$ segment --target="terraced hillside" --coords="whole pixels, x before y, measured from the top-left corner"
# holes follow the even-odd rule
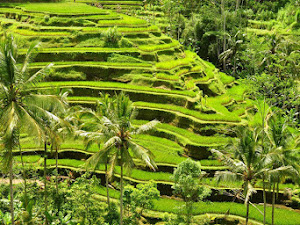
[[[176,41],[163,34],[158,27],[150,24],[144,20],[124,14],[127,8],[141,8],[142,1],[101,1],[95,5],[94,1],[83,1],[75,3],[56,3],[0,4],[0,12],[1,32],[13,33],[22,47],[20,58],[25,55],[26,50],[32,42],[41,41],[41,46],[30,68],[33,72],[50,63],[54,64],[44,82],[37,84],[39,90],[70,88],[74,90],[67,100],[73,105],[94,106],[99,97],[99,92],[114,94],[122,91],[129,95],[139,112],[135,125],[138,126],[146,121],[157,119],[161,121],[155,132],[137,137],[136,141],[143,146],[148,148],[154,153],[156,162],[159,168],[158,172],[151,172],[136,160],[137,167],[126,178],[128,182],[140,183],[155,179],[162,195],[171,195],[172,169],[189,156],[201,161],[202,169],[208,173],[208,177],[202,180],[204,184],[213,188],[214,192],[210,199],[214,201],[223,201],[232,199],[217,191],[230,188],[239,188],[240,184],[217,183],[211,179],[215,171],[227,169],[221,163],[211,157],[210,148],[217,148],[227,143],[232,138],[231,127],[246,125],[254,105],[252,101],[244,97],[246,89],[231,77],[219,71],[210,63],[201,59],[193,52],[186,50]],[[63,169],[84,170],[84,160],[98,149],[95,145],[86,150],[81,141],[66,140],[59,153],[59,167]],[[246,211],[243,204],[233,203],[206,205],[200,202],[197,213],[223,213],[231,207],[231,213],[243,217]],[[41,167],[41,157],[34,153],[42,153],[42,148],[25,136],[22,140],[22,148],[29,152],[24,161]],[[179,201],[162,198],[156,204],[156,210],[172,212],[173,204],[177,205]],[[263,216],[252,209],[250,218],[261,221]],[[286,210],[278,211],[279,214],[284,212],[300,218],[299,214]],[[48,159],[48,167],[55,167],[55,159]],[[283,216],[277,224],[287,224]],[[100,174],[104,174],[104,166],[96,172]],[[112,196],[117,197],[119,193],[112,189]],[[280,187],[282,189],[289,186],[288,184]],[[104,191],[98,193],[104,195]]]

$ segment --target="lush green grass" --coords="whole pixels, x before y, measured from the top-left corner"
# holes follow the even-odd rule
[[[172,41],[171,43],[167,44],[151,45],[142,45],[138,46],[139,49],[146,52],[152,52],[162,50],[164,50],[172,48],[179,46],[179,42],[177,41]]]
[[[50,36],[68,36],[71,34],[68,32],[54,32],[56,31],[50,32],[39,32],[31,30],[21,29],[17,29],[13,31],[16,33],[24,36],[34,36],[36,37],[41,36],[45,37]]]
[[[156,78],[164,80],[177,81],[181,78],[177,75],[171,75],[163,73],[157,73],[156,76]]]
[[[150,69],[152,68],[152,64],[148,63],[123,63],[107,62],[87,61],[86,62],[82,61],[67,61],[69,62],[63,61],[58,61],[57,63],[56,61],[53,67],[70,67],[75,66],[90,67],[94,67],[121,68],[134,68],[138,69],[141,68]],[[36,63],[31,63],[30,66],[32,68],[39,68],[44,67],[50,64],[49,62],[34,62]]]
[[[99,52],[103,52],[114,53],[125,52],[123,53],[130,52],[138,52],[136,49],[132,48],[112,48],[94,47],[84,47],[86,48],[80,47],[61,47],[59,48],[41,48],[37,51],[40,53],[51,53],[55,54],[62,53],[78,53],[76,52],[80,53]],[[20,52],[24,54],[25,54],[27,50],[25,49],[20,49]]]
[[[191,63],[195,61],[194,60],[193,58],[183,58],[185,59],[181,59],[169,61],[156,63],[156,67],[157,69],[166,70],[171,70],[176,68],[180,66],[186,66],[191,65]]]
[[[163,111],[178,115],[179,116],[191,119],[192,120],[199,123],[219,123],[232,124],[239,123],[241,122],[241,118],[236,115],[237,114],[231,113],[226,114],[228,115],[218,114],[205,114],[198,111],[196,111],[184,108],[179,106],[167,104],[154,103],[146,102],[135,102],[134,105],[138,108],[148,109],[153,110]],[[79,103],[88,103],[92,104],[97,102],[98,98],[92,97],[88,97],[72,96],[68,98],[69,101]]]
[[[116,1],[118,0],[114,1],[116,0],[110,1],[104,1],[100,0],[99,2],[104,5],[108,4],[109,5],[139,5],[139,6],[143,5],[143,2],[141,1]]]
[[[171,181],[171,177],[170,179],[171,174],[162,172],[150,172],[136,169],[132,169],[131,173],[126,172],[125,175],[127,179],[139,182],[154,180],[158,182],[165,182],[167,183]],[[83,161],[72,159],[59,159],[58,162],[60,166],[64,166],[68,167],[79,168],[85,169],[86,167],[85,161]],[[54,166],[55,164],[55,159],[48,159],[47,162],[47,166]],[[120,172],[120,168],[118,165],[115,169],[115,174],[119,176]],[[99,169],[96,169],[103,173],[104,169],[104,165],[101,165]]]
[[[23,157],[22,155],[23,161],[23,162],[28,163],[37,163],[41,158],[41,156],[39,155],[24,155]],[[17,160],[17,161],[21,162],[21,157],[22,156],[17,156],[13,158]]]
[[[99,20],[98,23],[99,26],[126,26],[133,27],[148,26],[148,25],[147,21],[133,17],[122,14],[121,19],[117,20]]]
[[[86,81],[66,81],[62,82],[41,82],[36,86],[39,87],[47,88],[58,87],[79,87],[86,88],[84,87],[94,88],[92,87],[103,89],[110,89],[129,90],[145,92],[149,92],[167,94],[173,95],[174,97],[177,95],[191,97],[195,97],[196,93],[189,91],[170,90],[164,89],[152,88],[144,86],[133,85],[121,83],[113,82],[106,82]]]
[[[240,216],[245,217],[246,213],[246,209],[245,205],[236,203],[224,202],[199,202],[193,205],[193,213],[196,215],[208,213],[218,213],[225,214],[229,209],[231,215],[236,215]],[[298,225],[300,220],[300,214],[295,211],[286,209],[281,209],[275,208],[275,225]],[[172,213],[176,213],[178,207],[184,204],[182,202],[171,199],[160,199],[155,202],[155,210],[160,211],[166,211]],[[250,211],[249,218],[258,221],[263,221],[263,215],[256,209],[252,206],[250,206]],[[271,207],[267,207],[267,223],[271,225]],[[263,211],[263,206],[255,205],[262,211]]]
[[[154,159],[156,163],[164,163],[176,165],[185,160],[187,158],[179,156],[180,153],[183,153],[183,148],[174,142],[171,141],[167,139],[152,136],[148,135],[139,135],[134,141],[136,142],[147,149],[148,149],[153,153],[155,157]]]
[[[241,122],[240,118],[234,114],[205,114],[198,111],[188,109],[178,106],[166,104],[151,103],[145,102],[135,102],[135,106],[143,108],[147,108],[154,109],[163,110],[175,113],[180,113],[186,116],[191,116],[198,119],[203,121],[220,122],[224,121],[225,122]]]
[[[175,165],[181,162],[186,158],[179,156],[179,153],[183,153],[183,148],[176,143],[167,139],[148,135],[138,135],[134,137],[134,141],[144,147],[148,149],[153,153],[155,157],[155,161],[158,163],[169,164]],[[72,140],[66,139],[62,144],[59,152],[70,151],[75,153],[80,152],[89,155],[99,150],[97,145],[91,145],[87,150],[83,143],[83,140],[80,139],[76,140]],[[26,138],[21,140],[22,150],[28,152],[34,153],[35,150],[43,151],[43,146],[38,145],[30,138]]]
[[[193,214],[198,215],[208,213],[212,213],[225,214],[229,209],[231,215],[235,215],[245,217],[246,213],[246,207],[244,204],[229,202],[196,202],[193,207]],[[275,208],[275,225],[298,225],[300,220],[300,214],[293,210],[285,209]],[[161,212],[177,213],[178,208],[184,204],[182,201],[166,198],[161,198],[158,200],[154,201],[154,210]],[[254,219],[252,220],[263,222],[263,216],[254,206],[250,206],[250,211],[249,218]],[[119,199],[120,195],[119,191],[113,189],[109,189],[110,196],[115,199]],[[103,196],[106,196],[106,188],[101,186],[96,189],[97,193]],[[267,223],[271,225],[271,207],[267,205]],[[255,206],[259,208],[259,210],[263,211],[263,206],[255,204]]]
[[[229,84],[233,82],[235,80],[234,77],[226,75],[225,73],[219,72],[221,82],[224,84]]]
[[[159,123],[161,124],[158,124],[156,129],[160,131],[172,134],[176,137],[177,141],[183,145],[184,147],[186,144],[190,144],[204,146],[218,146],[223,145],[229,142],[230,138],[223,137],[205,136],[201,136],[196,134],[191,131],[167,124],[163,123]],[[134,123],[138,125],[140,125],[145,123],[148,121],[139,120],[135,120]]]
[[[126,179],[131,180],[138,183],[145,182],[152,180],[157,181],[155,182],[161,183],[172,184],[172,179],[170,173],[160,172],[159,171],[153,172],[145,171],[133,168],[131,173],[125,172]],[[212,188],[241,188],[241,182],[222,182],[218,183],[215,179],[211,178],[202,178],[202,184],[208,186]],[[84,160],[66,159],[58,159],[58,165],[63,168],[77,169],[81,169],[86,170],[86,164]],[[38,162],[42,157],[38,155],[29,155],[23,157],[24,161],[28,163],[39,163],[42,167],[42,161]],[[282,190],[285,188],[295,188],[295,185],[291,184],[280,184],[279,188]],[[56,164],[55,159],[47,159],[47,166],[55,166]],[[100,165],[100,167],[96,168],[96,172],[104,173],[104,165]],[[117,166],[115,171],[117,176],[121,175],[120,174],[120,168],[121,167]],[[210,168],[203,166],[203,169],[210,169],[217,170],[217,167]],[[256,186],[258,188],[262,188],[262,183],[258,182]],[[20,156],[15,157],[15,159],[20,162],[21,161]],[[222,170],[225,168],[219,168]]]
[[[28,3],[18,5],[24,9],[24,11],[37,12],[49,13],[52,14],[66,15],[85,14],[83,15],[94,14],[107,14],[105,10],[95,7],[93,7],[83,3]]]

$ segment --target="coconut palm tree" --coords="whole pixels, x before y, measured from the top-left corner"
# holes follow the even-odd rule
[[[10,207],[12,223],[14,225],[13,183],[13,156],[12,151],[17,147],[20,140],[20,133],[25,132],[29,135],[33,136],[37,141],[45,141],[45,131],[42,117],[51,120],[54,116],[54,112],[63,109],[63,105],[57,97],[53,95],[42,95],[34,90],[35,84],[42,79],[49,68],[51,64],[31,75],[28,70],[28,66],[32,58],[32,53],[38,45],[32,44],[29,48],[22,64],[17,64],[18,56],[18,48],[14,40],[13,36],[9,35],[4,38],[0,45],[0,131],[3,135],[4,157],[4,168],[9,171],[10,189]]]
[[[77,111],[80,107],[75,106],[66,109],[66,112],[61,115],[60,114],[59,120],[51,125],[50,141],[51,145],[51,152],[55,152],[56,170],[55,177],[56,189],[56,193],[57,195],[59,191],[58,186],[58,156],[60,148],[62,144],[66,138],[70,138],[74,133],[74,130],[77,125],[78,118],[76,117]],[[64,92],[62,96],[60,95],[65,103],[66,107],[67,106],[67,102],[65,101],[68,94],[68,92]]]
[[[288,128],[288,124],[284,117],[281,116],[274,113],[268,120],[267,135],[270,143],[270,147],[272,150],[272,154],[274,155],[272,163],[272,169],[269,173],[270,182],[273,184],[272,199],[272,224],[274,224],[274,212],[276,197],[276,185],[277,187],[277,195],[279,192],[279,183],[287,177],[289,177],[295,180],[299,178],[299,174],[298,172],[299,168],[298,161],[299,163],[298,151],[296,148],[296,138],[289,132]]]
[[[123,183],[124,167],[128,172],[134,165],[133,156],[145,162],[151,169],[156,170],[156,165],[153,159],[153,155],[149,150],[138,144],[132,139],[133,136],[151,130],[159,122],[155,120],[136,128],[132,127],[132,122],[136,115],[136,112],[132,102],[130,101],[129,97],[122,93],[111,98],[105,97],[102,106],[99,111],[106,116],[101,117],[99,114],[94,114],[95,123],[92,124],[97,128],[94,133],[88,133],[82,132],[82,136],[90,134],[90,138],[91,142],[97,140],[96,143],[100,143],[101,139],[104,143],[100,151],[91,158],[89,162],[97,165],[102,158],[105,162],[109,156],[110,160],[110,167],[108,171],[108,177],[112,176],[117,165],[120,165],[121,170],[120,179],[120,189],[121,193],[120,200],[120,224],[123,225]]]
[[[84,109],[79,111],[80,117],[87,117],[90,119],[83,124],[82,123],[81,129],[78,133],[84,138],[84,143],[87,149],[91,147],[92,145],[97,144],[99,151],[89,158],[86,163],[87,167],[92,166],[95,168],[93,169],[99,168],[100,164],[105,164],[105,176],[106,184],[107,198],[107,202],[108,206],[110,205],[109,190],[109,177],[108,173],[109,153],[102,154],[101,149],[101,144],[105,141],[105,137],[103,134],[103,128],[102,119],[105,115],[105,117],[109,117],[111,112],[110,111],[112,107],[111,104],[113,104],[113,99],[107,94],[101,94],[101,100],[97,102],[96,112],[89,109]]]
[[[245,203],[247,208],[246,215],[246,225],[248,224],[249,214],[249,201],[252,194],[256,193],[255,186],[256,182],[267,169],[267,164],[268,160],[262,160],[261,153],[262,155],[262,150],[259,146],[257,141],[258,137],[257,132],[246,128],[241,128],[243,129],[238,129],[237,136],[239,141],[234,142],[227,146],[228,152],[223,152],[216,150],[212,150],[223,163],[228,167],[229,171],[220,171],[216,172],[215,177],[218,181],[224,180],[227,181],[242,181],[242,187],[243,193],[245,197]]]

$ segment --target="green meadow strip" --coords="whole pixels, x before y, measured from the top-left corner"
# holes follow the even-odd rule
[[[186,129],[184,129],[164,123],[161,123],[157,125],[156,130],[175,135],[180,143],[184,146],[188,144],[203,146],[218,146],[227,144],[232,139],[227,137],[209,136],[204,136],[198,135]],[[134,124],[138,125],[142,125],[148,121],[140,120],[136,120],[135,119]]]
[[[166,183],[171,183],[171,174],[162,172],[152,172],[144,171],[136,169],[132,169],[131,174],[125,173],[125,176],[129,179],[133,179],[137,182],[144,182],[152,180],[154,180],[158,182]],[[67,166],[81,168],[85,169],[86,165],[85,166],[85,161],[83,161],[72,159],[59,159],[58,161],[60,166]],[[48,159],[47,162],[47,166],[54,166],[56,162],[55,163],[55,159]],[[105,165],[100,165],[100,168],[95,171],[101,171],[101,173],[103,173],[105,169]],[[115,173],[119,176],[121,168],[118,165],[115,169]]]
[[[153,110],[164,111],[169,113],[176,114],[183,117],[190,118],[190,119],[200,123],[226,123],[235,124],[243,122],[244,123],[239,117],[232,113],[227,115],[217,114],[205,114],[198,111],[195,111],[184,108],[179,106],[166,104],[153,103],[143,102],[135,102],[134,105],[138,108],[148,109]],[[94,104],[97,102],[98,98],[92,97],[70,96],[72,97],[68,97],[68,100],[72,103],[79,103]]]
[[[176,68],[180,66],[186,66],[191,65],[191,63],[195,60],[191,58],[183,58],[185,59],[180,59],[169,61],[162,62],[156,63],[156,67],[157,69],[166,70],[171,70]]]
[[[177,81],[181,78],[177,75],[170,75],[163,73],[157,73],[156,76],[157,79],[165,80],[170,81]]]
[[[193,215],[200,215],[209,213],[218,214],[222,217],[229,210],[231,215],[242,216],[240,217],[244,218],[246,214],[246,208],[244,204],[232,202],[213,202],[206,201],[202,202],[198,202],[193,205],[195,207],[193,211]],[[297,225],[300,218],[300,214],[294,210],[278,208],[275,208],[275,225]],[[178,212],[178,208],[182,206],[185,202],[168,198],[162,198],[154,201],[154,209],[158,212],[165,212],[177,214]],[[259,208],[259,210],[263,211],[263,206],[256,204],[254,206],[250,205],[250,209],[249,218],[255,221],[263,222],[263,217],[259,211],[255,207]],[[109,189],[110,196],[118,201],[120,197],[120,191],[113,189]],[[103,186],[98,186],[95,190],[99,195],[106,196],[106,188]],[[271,212],[272,208],[269,206],[267,206],[267,223],[271,225]],[[286,218],[292,218],[288,220]]]
[[[234,114],[225,115],[219,114],[205,114],[198,111],[196,111],[188,109],[178,106],[166,104],[153,103],[143,102],[134,102],[135,106],[144,108],[163,109],[166,111],[182,113],[182,114],[194,117],[200,120],[207,121],[219,122],[223,121],[230,122],[241,122],[241,119]]]
[[[226,75],[225,73],[219,72],[220,79],[222,83],[226,85],[227,84],[229,84],[235,81],[235,78],[231,76]]]
[[[148,149],[153,153],[155,157],[154,159],[156,163],[166,163],[176,165],[185,160],[186,160],[186,157],[179,156],[179,154],[182,154],[184,150],[181,146],[167,139],[161,138],[156,137],[148,135],[139,135],[138,138],[134,139],[133,140],[140,145]]]
[[[175,166],[187,158],[179,156],[179,154],[183,153],[183,149],[181,146],[174,142],[164,138],[160,138],[155,136],[145,135],[138,135],[134,137],[134,141],[148,149],[154,154],[156,162]],[[59,150],[59,154],[68,151],[82,153],[89,155],[98,151],[99,151],[97,145],[92,145],[87,149],[83,144],[83,140],[65,140]],[[28,152],[34,153],[36,151],[43,151],[43,146],[39,146],[31,139],[27,139],[25,140],[21,140],[21,146],[23,151]],[[18,153],[18,150],[14,152]]]
[[[100,52],[115,53],[137,52],[139,51],[134,48],[109,48],[91,47],[82,48],[70,47],[66,47],[62,48],[40,48],[38,51],[38,53],[51,53],[55,54],[62,53],[96,53]],[[25,49],[20,49],[20,53],[22,54],[26,54],[27,50]]]
[[[140,183],[144,183],[152,180],[158,183],[165,184],[173,184],[172,178],[172,174],[164,172],[158,172],[160,171],[153,172],[145,171],[133,168],[130,173],[125,172],[125,179],[130,180],[134,182]],[[237,189],[241,188],[241,182],[218,182],[213,178],[202,178],[202,184],[207,186],[211,188],[222,189],[235,188]],[[58,159],[58,164],[61,168],[78,169],[83,170],[87,169],[85,161],[73,159]],[[37,163],[41,165],[43,163],[39,160],[43,158],[38,155],[32,155],[28,156],[24,156],[24,161],[30,163]],[[56,164],[56,159],[47,159],[47,167],[54,167]],[[280,184],[280,190],[287,188],[295,188],[294,184]],[[99,168],[97,168],[95,172],[100,173],[104,173],[105,169],[105,165],[101,164]],[[118,165],[115,170],[115,174],[118,178],[120,175],[120,168]],[[262,183],[260,182],[256,184],[257,189],[262,187]],[[20,156],[16,156],[15,159],[20,162],[21,159]]]
[[[17,29],[13,31],[16,33],[24,36],[33,36],[37,37],[44,36],[44,37],[51,36],[68,36],[71,34],[67,32],[40,32],[29,30],[21,29]]]
[[[79,66],[84,67],[97,67],[118,68],[123,69],[121,68],[128,69],[126,68],[145,69],[152,69],[152,64],[148,63],[124,63],[110,62],[106,62],[86,61],[68,61],[70,62],[62,61],[58,61],[57,63],[56,61],[53,67],[55,68],[56,67],[60,68],[67,67]],[[33,62],[35,63],[31,63],[30,68],[40,68],[46,66],[50,64],[49,62]]]
[[[210,213],[216,214],[220,214],[221,218],[229,210],[231,215],[235,215],[244,218],[246,214],[246,208],[244,204],[232,202],[213,202],[206,201],[202,202],[198,202],[193,205],[195,207],[193,211],[193,215],[201,215]],[[278,208],[275,208],[275,225],[297,225],[297,222],[300,218],[300,214],[294,210]],[[182,206],[185,202],[168,198],[162,198],[154,201],[154,210],[158,212],[165,212],[177,214],[178,212],[178,208]],[[254,206],[250,205],[250,209],[249,218],[255,221],[263,222],[263,217],[255,207],[257,207],[263,212],[263,206],[256,204]],[[120,197],[120,191],[113,189],[109,189],[109,195],[117,201]],[[94,189],[98,194],[104,197],[106,196],[106,189],[104,186],[100,186]],[[267,223],[271,225],[271,212],[272,208],[269,206],[267,206]],[[157,218],[157,212],[155,216]],[[286,218],[292,218],[288,220]]]
[[[82,3],[31,3],[20,4],[19,7],[22,7],[23,11],[28,12],[39,12],[51,14],[64,15],[78,15],[101,14],[108,14],[105,10]]]
[[[125,25],[134,27],[135,26],[148,26],[148,22],[144,20],[129,16],[125,15],[122,15],[120,20],[99,20],[98,23],[99,26],[123,26]]]
[[[139,49],[145,52],[152,52],[162,50],[164,50],[176,47],[180,45],[181,44],[177,41],[175,40],[170,43],[168,44],[150,45],[142,45],[138,46]]]
[[[99,3],[102,4],[117,5],[137,5],[142,6],[143,4],[143,2],[141,1],[104,1],[100,0]]]
[[[189,97],[193,98],[196,97],[196,93],[191,91],[185,91],[171,90],[155,88],[151,88],[146,86],[142,86],[126,84],[122,83],[115,82],[83,81],[65,81],[63,82],[41,82],[37,84],[37,87],[49,88],[54,87],[79,87],[86,88],[84,87],[92,88],[92,87],[105,89],[106,88],[114,89],[127,90],[132,90],[136,91],[149,92],[167,94],[174,95],[174,97],[177,95]]]

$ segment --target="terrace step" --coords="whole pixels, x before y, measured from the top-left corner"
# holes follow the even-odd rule
[[[132,169],[131,174],[124,174],[124,179],[130,182],[137,183],[143,183],[148,182],[151,180],[155,180],[162,195],[173,195],[171,185],[172,187],[173,183],[170,173],[160,172],[151,172],[138,170],[134,168]],[[226,194],[222,194],[224,190],[230,192],[234,186],[228,188],[228,184],[224,184],[220,183],[218,187],[212,186],[211,182],[211,178],[202,178],[202,184],[207,186],[212,189],[213,192],[211,196],[213,201],[220,201],[222,202],[231,201],[233,197],[230,197]],[[84,166],[85,162],[81,160],[67,159],[58,159],[58,167],[60,168],[78,171],[82,170],[83,166]],[[251,201],[257,203],[261,202],[262,196],[262,190],[257,189],[257,193],[253,195]],[[54,159],[47,159],[47,168],[55,168],[56,163]],[[99,174],[105,174],[104,165],[100,165],[100,168],[95,170],[94,173]],[[118,178],[120,177],[120,167],[116,166],[115,172],[114,176]],[[280,199],[284,198],[284,193],[280,191]],[[268,200],[271,200],[271,193],[268,193]],[[237,190],[240,185],[236,186]],[[152,179],[155,177],[157,179]],[[38,159],[36,162],[38,163]],[[224,196],[221,198],[219,197]]]
[[[67,82],[53,82],[41,83],[36,87],[40,89],[65,88],[71,88],[73,91],[71,96],[85,97],[83,96],[92,97],[99,97],[100,92],[108,93],[113,95],[117,92],[123,91],[129,95],[132,101],[146,101],[156,103],[165,103],[188,107],[193,106],[195,101],[193,97],[196,97],[194,92],[187,91],[165,90],[166,89],[152,88],[143,86],[139,86],[114,82],[95,82],[81,81],[71,82],[65,81]]]
[[[98,47],[92,48],[93,47],[83,48],[70,47],[68,48],[49,48],[45,49],[43,48],[39,50],[37,55],[35,58],[35,62],[44,62],[46,63],[50,61],[54,63],[66,61],[85,62],[88,64],[91,61],[107,62],[108,58],[116,54],[134,57],[137,58],[141,55],[140,51],[134,48],[96,48]],[[27,51],[21,50],[21,56],[25,56],[26,52]]]

